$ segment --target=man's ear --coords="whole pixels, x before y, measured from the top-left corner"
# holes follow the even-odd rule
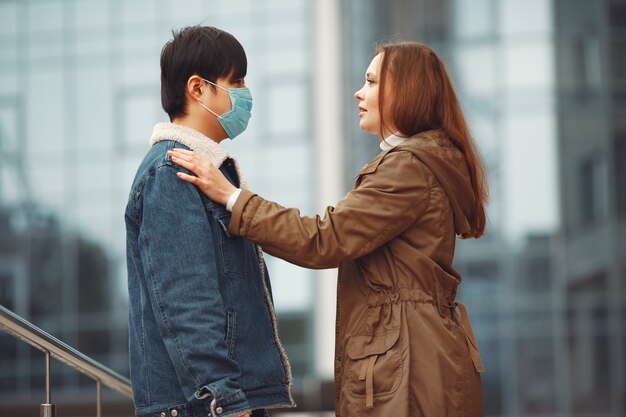
[[[187,81],[186,88],[186,92],[191,98],[195,100],[199,100],[202,95],[204,87],[206,89],[206,84],[202,79],[202,78],[197,75],[191,75]]]

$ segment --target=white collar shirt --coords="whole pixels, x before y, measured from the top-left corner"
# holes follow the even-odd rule
[[[399,135],[392,134],[380,142],[380,149],[383,151],[387,151],[391,149],[404,142],[407,138],[398,136]]]

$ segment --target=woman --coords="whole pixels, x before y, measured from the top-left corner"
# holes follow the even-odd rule
[[[336,355],[335,360],[337,416],[482,416],[481,361],[465,309],[454,300],[461,277],[452,267],[456,236],[477,238],[484,234],[486,191],[484,170],[443,64],[431,49],[419,43],[400,43],[380,46],[366,73],[364,86],[356,92],[361,128],[381,138],[381,153],[359,171],[354,189],[322,217],[301,217],[298,210],[284,208],[246,190],[237,190],[209,163],[193,153],[177,150],[171,153],[172,160],[197,175],[180,174],[181,178],[197,186],[214,201],[225,205],[232,210],[228,232],[256,241],[268,253],[304,267],[315,268],[339,267]]]

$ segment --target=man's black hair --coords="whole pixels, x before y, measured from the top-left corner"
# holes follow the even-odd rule
[[[231,82],[245,77],[247,70],[247,60],[244,49],[234,36],[215,27],[197,26],[191,26],[173,32],[173,39],[166,43],[162,49],[160,61],[161,71],[161,100],[163,109],[167,112],[171,120],[186,114],[185,92],[187,81],[192,75],[197,75],[215,83],[217,79],[228,77]]]

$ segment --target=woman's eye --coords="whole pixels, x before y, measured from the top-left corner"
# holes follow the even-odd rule
[[[376,82],[372,79],[366,79],[366,83],[369,85],[371,85],[375,83]]]

